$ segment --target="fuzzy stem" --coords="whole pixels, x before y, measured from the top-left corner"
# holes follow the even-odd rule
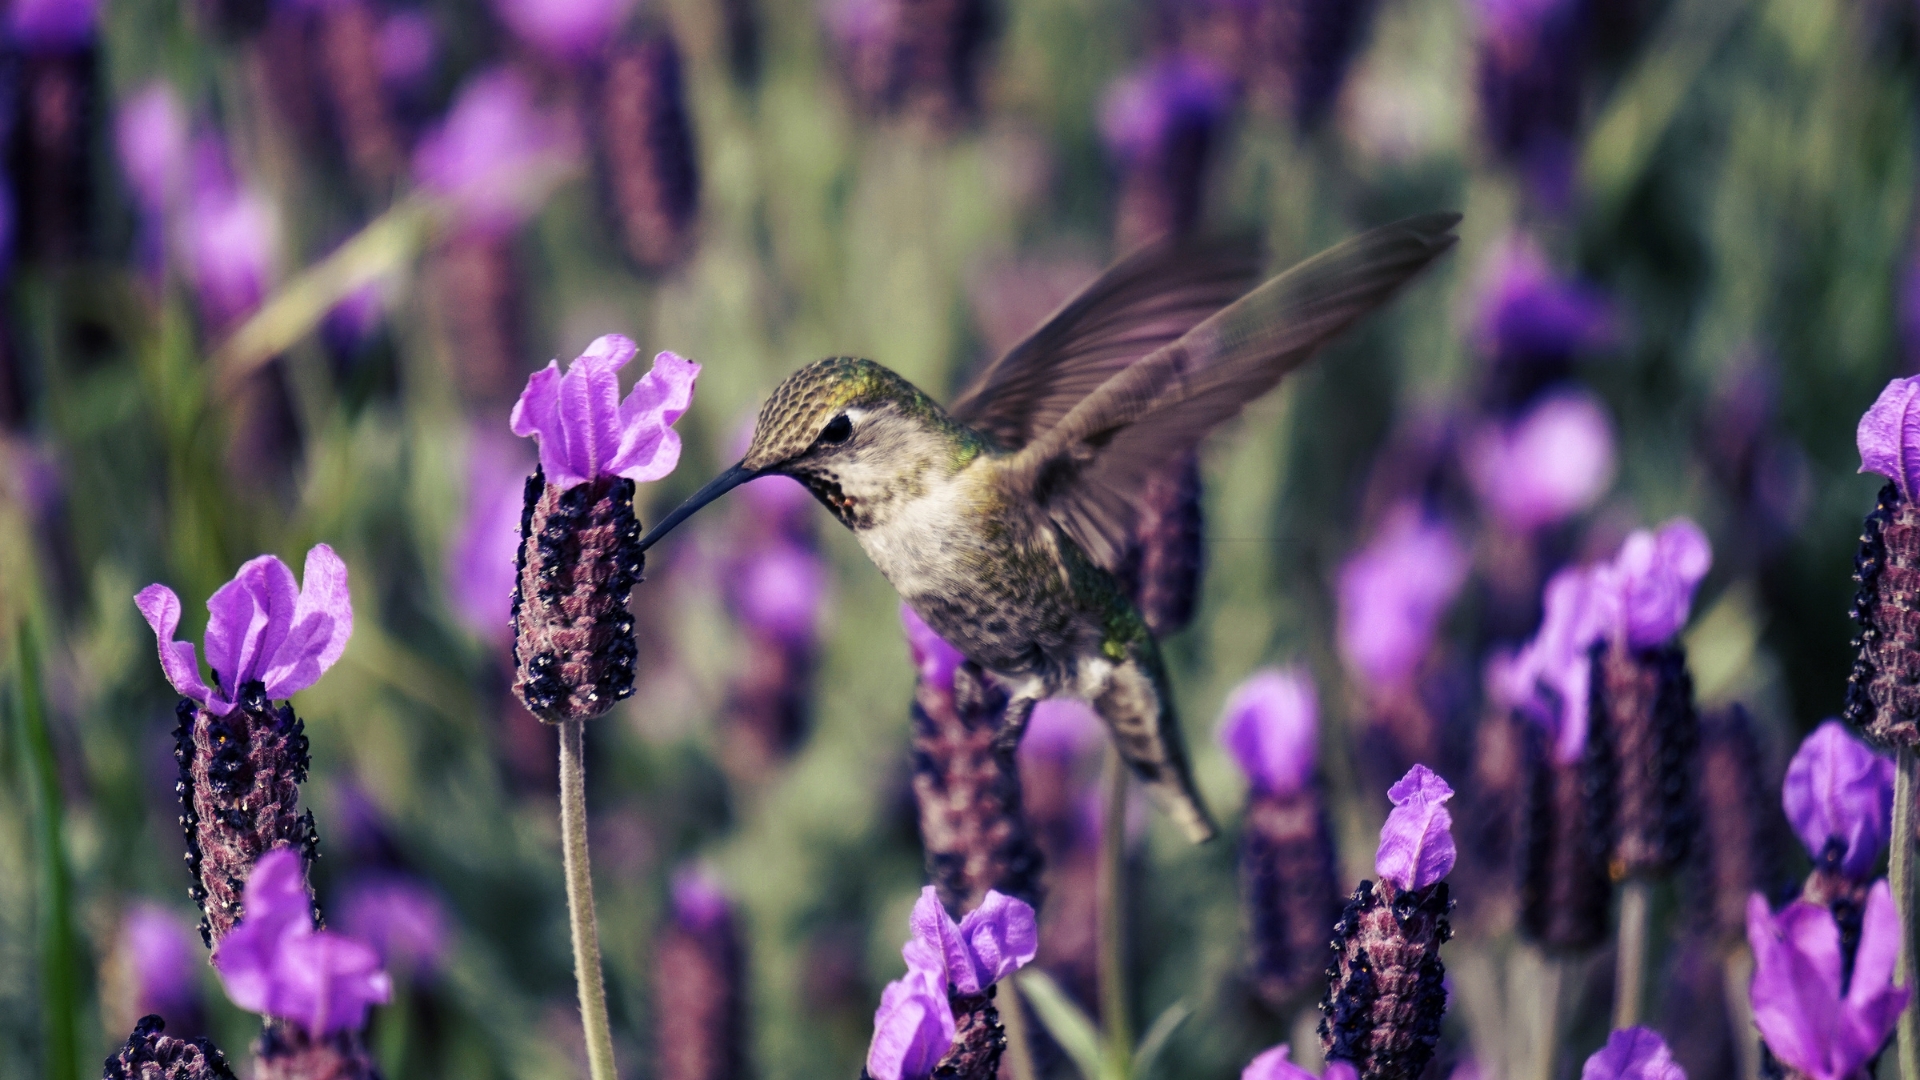
[[[1013,1080],[1038,1080],[1026,1023],[1025,1005],[1013,979],[1005,979],[999,985],[999,1011],[1007,1042],[1006,1058]]]
[[[1912,984],[1915,964],[1915,936],[1913,924],[1914,824],[1912,815],[1915,796],[1916,757],[1912,746],[1901,745],[1897,751],[1889,878],[1900,926],[1900,944],[1894,979],[1896,987]],[[1920,1080],[1920,999],[1920,995],[1910,995],[1897,1025],[1897,1058],[1900,1080]]]
[[[1612,1025],[1615,1031],[1636,1026],[1641,1019],[1651,911],[1651,883],[1638,877],[1627,880],[1623,885],[1616,948],[1617,965],[1614,1008]]]
[[[1099,931],[1099,988],[1101,1021],[1114,1057],[1124,1059],[1133,1049],[1127,981],[1124,884],[1126,852],[1127,767],[1115,749],[1109,748],[1106,764],[1105,795],[1097,898]]]
[[[584,787],[584,720],[567,720],[560,724],[559,759],[563,856],[575,968],[591,1080],[617,1080],[591,884]]]

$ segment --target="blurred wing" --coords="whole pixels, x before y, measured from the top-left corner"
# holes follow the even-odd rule
[[[1199,443],[1208,431],[1275,386],[1283,376],[1375,307],[1456,242],[1451,232],[1459,214],[1428,214],[1374,229],[1315,256],[1271,280],[1144,359],[1120,370],[1013,458],[1008,469],[1016,485],[1027,487],[1060,527],[1100,565],[1113,569],[1126,549],[1138,500],[1146,475]]]
[[[1176,339],[1244,293],[1256,281],[1260,267],[1257,244],[1248,240],[1207,244],[1159,242],[1121,260],[1065,304],[1038,329],[985,369],[948,409],[952,417],[989,434],[1009,449],[1019,449],[1055,425],[1088,395],[1121,370]]]

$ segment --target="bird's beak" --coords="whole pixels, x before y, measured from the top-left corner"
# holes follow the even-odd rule
[[[653,527],[639,542],[640,551],[645,551],[688,517],[729,490],[761,475],[761,471],[748,468],[742,462],[726,470],[690,497]]]

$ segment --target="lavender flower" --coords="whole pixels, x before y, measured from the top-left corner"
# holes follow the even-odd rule
[[[671,35],[655,31],[614,48],[598,86],[594,140],[603,193],[629,255],[645,270],[666,270],[683,261],[692,250],[699,206],[699,181],[691,119],[686,101],[680,52]]]
[[[1674,1061],[1670,1050],[1659,1034],[1644,1026],[1612,1031],[1605,1047],[1591,1055],[1583,1065],[1581,1080],[1688,1080],[1685,1071]]]
[[[1648,649],[1668,641],[1686,625],[1695,589],[1711,565],[1713,552],[1703,532],[1691,521],[1683,518],[1672,520],[1655,533],[1642,529],[1631,533],[1612,562],[1601,569],[1598,587],[1614,608],[1610,636],[1630,650]]]
[[[808,728],[819,619],[828,585],[826,563],[813,548],[804,528],[784,529],[776,527],[734,530],[740,549],[721,562],[724,596],[743,631],[739,662],[729,679],[723,715],[726,760],[732,772],[750,779],[764,779],[798,748]]]
[[[189,150],[188,124],[183,105],[169,83],[155,80],[125,102],[118,111],[115,130],[118,153],[122,169],[142,212],[157,218],[172,204],[184,188]]]
[[[1523,534],[1554,525],[1588,508],[1604,494],[1614,475],[1613,429],[1602,404],[1585,391],[1562,391],[1542,398],[1514,422],[1480,431],[1466,445],[1463,463],[1472,487],[1483,508],[1505,528]]]
[[[1892,379],[1862,417],[1857,428],[1857,445],[1861,460],[1860,473],[1876,473],[1892,481],[1905,501],[1912,503],[1916,488],[1920,486],[1920,377]]]
[[[1536,242],[1521,234],[1503,241],[1490,256],[1481,287],[1474,334],[1476,346],[1500,369],[1516,365],[1544,365],[1549,376],[1561,373],[1570,358],[1613,345],[1618,337],[1617,315],[1611,303],[1597,290],[1553,272]]]
[[[1894,379],[1860,421],[1857,438],[1863,472],[1876,472],[1889,478],[1864,524],[1854,575],[1858,586],[1851,615],[1862,629],[1854,643],[1856,658],[1849,680],[1845,718],[1863,729],[1870,739],[1882,744],[1914,745],[1920,736],[1920,628],[1913,616],[1910,599],[1920,581],[1920,511],[1913,502],[1913,448],[1920,445],[1920,414],[1913,406],[1920,379]]]
[[[1763,774],[1761,748],[1754,723],[1744,707],[1736,704],[1703,719],[1698,769],[1702,827],[1697,849],[1705,892],[1703,920],[1711,939],[1721,943],[1744,935],[1746,900],[1753,891],[1770,892],[1775,884],[1774,855],[1778,831],[1772,782]]]
[[[8,39],[31,52],[70,51],[89,45],[95,38],[99,0],[18,0],[10,6],[6,20]]]
[[[1826,721],[1804,740],[1788,766],[1781,797],[1789,821],[1818,868],[1859,882],[1868,878],[1890,835],[1894,769],[1892,762],[1858,742],[1838,720]]]
[[[741,560],[731,580],[730,599],[739,619],[757,633],[784,642],[805,646],[809,652],[816,632],[827,588],[827,568],[819,555],[801,544],[778,540]]]
[[[1437,1042],[1447,999],[1439,947],[1452,936],[1448,915],[1452,905],[1444,875],[1452,869],[1454,846],[1450,831],[1451,818],[1442,805],[1453,791],[1425,766],[1417,766],[1388,792],[1396,806],[1383,829],[1376,868],[1382,873],[1379,885],[1364,880],[1351,896],[1334,929],[1333,954],[1319,1030],[1326,1058],[1351,1061],[1361,1080],[1398,1080],[1418,1076],[1430,1061]]]
[[[1342,1060],[1329,1061],[1321,1077],[1317,1078],[1310,1071],[1290,1062],[1290,1045],[1282,1043],[1259,1054],[1243,1069],[1240,1080],[1358,1080],[1353,1064]]]
[[[190,163],[191,188],[181,229],[184,261],[198,297],[203,316],[216,329],[226,330],[257,308],[265,296],[278,250],[278,227],[271,205],[263,195],[241,183],[232,173],[225,144],[216,136],[206,135],[193,146]]]
[[[202,1019],[196,979],[199,962],[189,925],[167,908],[143,902],[130,908],[121,925],[120,952],[131,976],[134,1015],[157,1015],[170,1018],[189,1032],[199,1027]]]
[[[1580,101],[1580,18],[1583,7],[1574,0],[1480,0],[1475,4],[1480,24],[1477,80],[1483,133],[1497,154],[1533,174],[1534,184],[1550,205],[1563,203]]]
[[[1191,452],[1147,477],[1140,494],[1131,540],[1116,573],[1154,634],[1163,636],[1177,632],[1191,621],[1204,568],[1204,527],[1201,473],[1198,452]]]
[[[180,1039],[165,1035],[165,1022],[160,1016],[147,1016],[139,1021],[124,1047],[104,1062],[103,1080],[236,1080],[221,1051],[204,1038]]]
[[[531,465],[522,443],[492,429],[475,429],[468,445],[467,505],[446,566],[446,582],[454,611],[470,631],[491,643],[510,641],[513,591],[517,580],[515,565],[520,539],[524,479]]]
[[[900,615],[912,656],[922,681],[941,687],[951,687],[954,671],[966,661],[964,656],[932,630],[911,607],[903,604],[900,609]]]
[[[979,906],[956,925],[941,904],[933,886],[925,887],[910,916],[911,937],[903,952],[909,972],[885,988],[866,1067],[871,1080],[925,1080],[936,1072],[969,1080],[992,1080],[1005,1042],[992,1001],[993,984],[1030,962],[1038,949],[1035,910],[1025,902],[990,889]]]
[[[655,971],[656,1030],[662,1080],[731,1080],[745,1075],[746,1047],[744,957],[729,901],[716,877],[700,867],[686,867],[674,874],[671,890],[671,916],[656,948]]]
[[[554,181],[571,166],[578,153],[578,139],[563,117],[537,109],[531,88],[520,76],[502,68],[475,75],[462,88],[443,124],[422,138],[412,159],[416,183],[447,200],[461,228],[496,234],[511,232],[536,211]]]
[[[1612,608],[1591,568],[1570,568],[1558,572],[1545,586],[1542,623],[1534,639],[1514,655],[1493,657],[1488,666],[1488,689],[1494,700],[1540,725],[1552,737],[1555,761],[1564,764],[1578,762],[1588,743],[1593,646],[1602,639],[1611,621]]]
[[[492,6],[497,16],[520,38],[552,59],[568,63],[578,63],[590,59],[602,50],[633,9],[637,0],[493,0]]]
[[[913,936],[903,952],[910,966],[944,973],[947,985],[961,995],[976,995],[1031,961],[1037,951],[1037,932],[1034,909],[1024,901],[990,889],[981,904],[956,924],[947,913],[933,886],[925,886],[909,918]]]
[[[563,376],[556,361],[532,376],[511,415],[512,431],[538,440],[541,468],[526,483],[513,614],[516,666],[515,690],[530,711],[550,722],[597,717],[631,692],[636,645],[626,603],[641,570],[639,525],[631,509],[635,482],[664,478],[678,462],[681,440],[670,428],[688,408],[700,366],[664,351],[621,403],[617,373],[638,353],[634,342],[614,334],[597,339]]]
[[[1227,76],[1202,57],[1173,54],[1115,83],[1106,93],[1100,116],[1100,131],[1122,174],[1118,231],[1123,246],[1131,247],[1163,235],[1190,233],[1198,225],[1210,151],[1218,129],[1232,103],[1232,86]]]
[[[836,47],[840,68],[858,104],[866,111],[877,113],[913,112],[943,126],[952,127],[971,117],[978,108],[977,80],[980,55],[987,43],[991,20],[990,7],[981,0],[963,0],[928,8],[899,0],[824,0],[825,26]]]
[[[428,978],[440,970],[449,946],[450,918],[440,894],[425,882],[404,873],[380,873],[358,876],[344,885],[337,899],[337,923],[346,936],[370,945],[384,967]]]
[[[866,1062],[866,1072],[870,1080],[922,1080],[931,1076],[951,1048],[956,1032],[956,1020],[940,973],[910,968],[904,977],[890,983],[884,990],[874,1018],[874,1032]]]
[[[1218,735],[1223,748],[1247,776],[1255,792],[1263,795],[1282,796],[1294,794],[1307,785],[1316,767],[1319,735],[1317,696],[1310,675],[1299,666],[1282,669],[1270,668],[1255,673],[1234,690],[1227,700]]]
[[[311,1037],[321,1039],[335,1033],[363,1028],[369,1007],[389,1001],[392,986],[376,952],[363,942],[331,931],[314,929],[312,900],[306,885],[304,860],[296,851],[280,847],[259,858],[245,890],[245,916],[214,950],[213,963],[230,998],[243,1009],[295,1022]]]
[[[1790,1080],[1858,1080],[1887,1042],[1911,990],[1891,984],[1902,929],[1886,881],[1875,882],[1867,897],[1858,949],[1849,978],[1844,972],[1840,928],[1827,908],[1797,900],[1775,916],[1762,895],[1754,893],[1748,904],[1748,937],[1756,961],[1751,991],[1754,1020],[1771,1052],[1788,1067]]]
[[[1407,688],[1429,650],[1439,622],[1466,579],[1471,558],[1450,528],[1409,503],[1394,508],[1376,538],[1342,566],[1338,581],[1339,616],[1337,640],[1344,663],[1376,692]]]

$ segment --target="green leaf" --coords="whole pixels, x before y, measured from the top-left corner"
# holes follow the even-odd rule
[[[38,656],[30,626],[24,622],[16,626],[16,668],[17,714],[33,806],[37,860],[40,872],[40,992],[44,1039],[44,1075],[52,1080],[77,1080],[80,1076],[80,982],[72,920],[71,887],[63,840],[61,794],[54,754],[46,723]]]
[[[1193,1008],[1184,998],[1168,1006],[1151,1024],[1134,1051],[1130,1073],[1132,1080],[1140,1080],[1147,1076],[1172,1035],[1193,1013]]]
[[[1105,1080],[1108,1070],[1104,1062],[1099,1031],[1091,1018],[1065,995],[1054,981],[1043,972],[1029,968],[1017,977],[1017,988],[1033,1005],[1036,1014],[1049,1033],[1073,1061],[1085,1080]]]

